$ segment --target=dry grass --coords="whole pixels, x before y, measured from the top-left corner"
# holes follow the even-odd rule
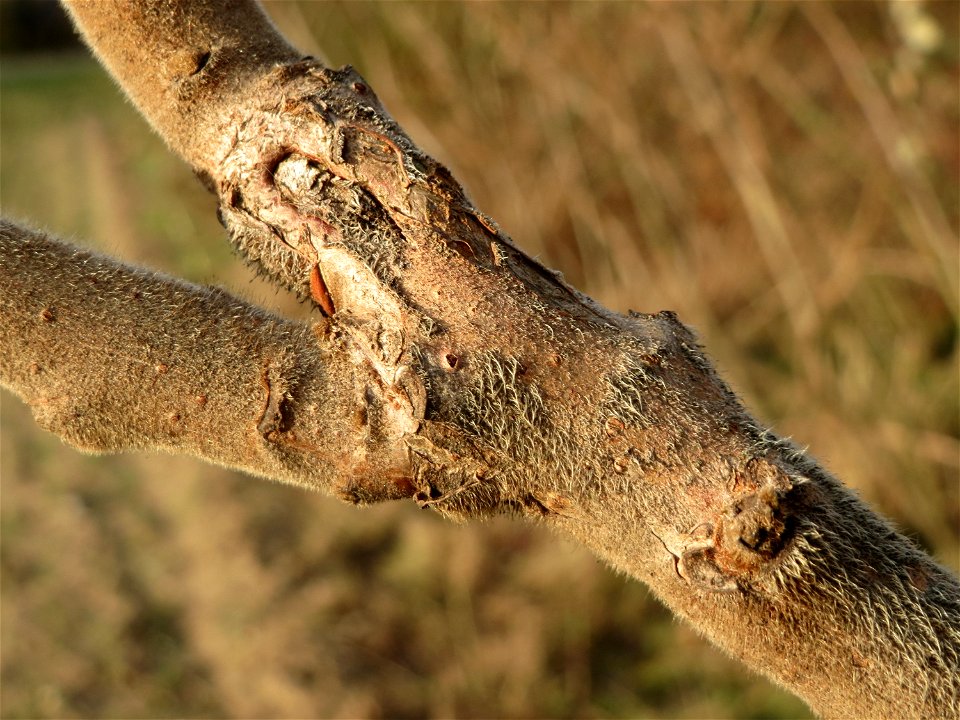
[[[696,327],[713,358],[759,416],[800,442],[949,566],[957,569],[960,530],[958,388],[958,173],[960,169],[957,10],[956,3],[740,4],[270,4],[278,23],[305,48],[357,66],[416,140],[447,163],[520,244],[610,307],[650,311],[669,308]],[[641,585],[613,575],[582,551],[541,531],[506,521],[457,528],[405,505],[358,510],[175,457],[81,457],[35,428],[17,400],[2,396],[2,614],[2,717],[452,717],[792,717],[803,707],[719,654],[670,618]],[[5,213],[25,216],[133,261],[227,287],[286,312],[303,312],[230,260],[210,200],[91,63],[71,61],[3,61],[1,194]]]

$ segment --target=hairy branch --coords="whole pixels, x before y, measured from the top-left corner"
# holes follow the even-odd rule
[[[311,299],[329,318],[314,332],[268,317],[219,295],[126,270],[10,229],[4,234],[4,272],[16,286],[9,323],[3,376],[53,430],[84,446],[105,451],[144,443],[194,453],[263,474],[333,489],[354,502],[407,495],[452,517],[465,518],[510,511],[538,518],[586,543],[609,563],[646,582],[675,611],[732,654],[796,692],[821,714],[846,716],[955,715],[960,711],[960,584],[808,458],[757,424],[714,371],[690,331],[670,313],[624,317],[601,308],[525,255],[473,205],[446,169],[420,151],[384,111],[367,83],[352,69],[331,70],[293,52],[252,4],[212,0],[192,4],[160,2],[70,3],[71,13],[105,64],[168,141],[196,167],[219,197],[221,217],[238,249],[278,282]],[[196,397],[227,404],[234,426],[214,446]]]
[[[365,387],[370,381],[344,350],[343,344],[325,321],[311,327],[278,318],[226,294],[123,265],[114,260],[83,251],[5,220],[0,223],[0,381],[31,405],[38,423],[80,449],[96,452],[159,449],[188,454],[261,476],[358,498],[349,488],[352,478],[362,478],[365,471],[349,464],[377,463],[389,475],[388,458],[371,438],[362,412]],[[403,481],[391,495],[402,497]],[[345,456],[343,447],[362,449]]]
[[[295,61],[300,56],[276,31],[260,7],[252,2],[178,2],[174,0],[151,0],[142,3],[111,0],[91,2],[84,1],[64,3],[97,56],[163,138],[186,160],[202,170],[229,148],[233,127],[242,121],[244,101],[255,101],[265,67]]]

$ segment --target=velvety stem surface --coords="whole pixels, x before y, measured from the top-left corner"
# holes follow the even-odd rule
[[[326,322],[311,326],[278,318],[216,289],[198,286],[126,265],[51,238],[46,235],[5,220],[0,222],[0,381],[30,405],[39,424],[80,449],[91,452],[155,449],[188,454],[264,477],[335,492],[341,487],[355,448],[365,444],[364,425],[345,421],[358,416],[367,379],[329,334]]]

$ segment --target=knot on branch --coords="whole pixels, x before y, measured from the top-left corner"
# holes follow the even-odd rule
[[[794,535],[796,522],[791,507],[791,498],[799,483],[791,478],[778,466],[763,458],[754,458],[746,464],[742,472],[735,473],[733,489],[737,494],[713,523],[704,523],[691,533],[692,542],[679,557],[677,567],[679,574],[693,584],[712,591],[734,591],[742,584],[748,584],[763,574],[774,571]]]

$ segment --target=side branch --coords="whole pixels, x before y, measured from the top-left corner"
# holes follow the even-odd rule
[[[197,169],[203,171],[230,146],[229,128],[235,121],[242,98],[254,99],[264,68],[297,60],[300,56],[278,33],[259,5],[248,0],[215,3],[172,0],[144,0],[138,3],[113,0],[82,0],[63,3],[100,60],[164,139]]]
[[[278,318],[218,290],[194,285],[123,265],[4,220],[0,224],[0,382],[29,404],[39,424],[80,449],[92,452],[156,449],[188,454],[264,477],[335,492],[354,500],[405,496],[405,452],[390,451],[389,442],[371,441],[364,394],[374,379],[348,355],[325,321],[311,326]],[[355,481],[367,471],[373,478],[389,477],[384,486],[372,489]],[[376,463],[355,448],[368,448]]]

